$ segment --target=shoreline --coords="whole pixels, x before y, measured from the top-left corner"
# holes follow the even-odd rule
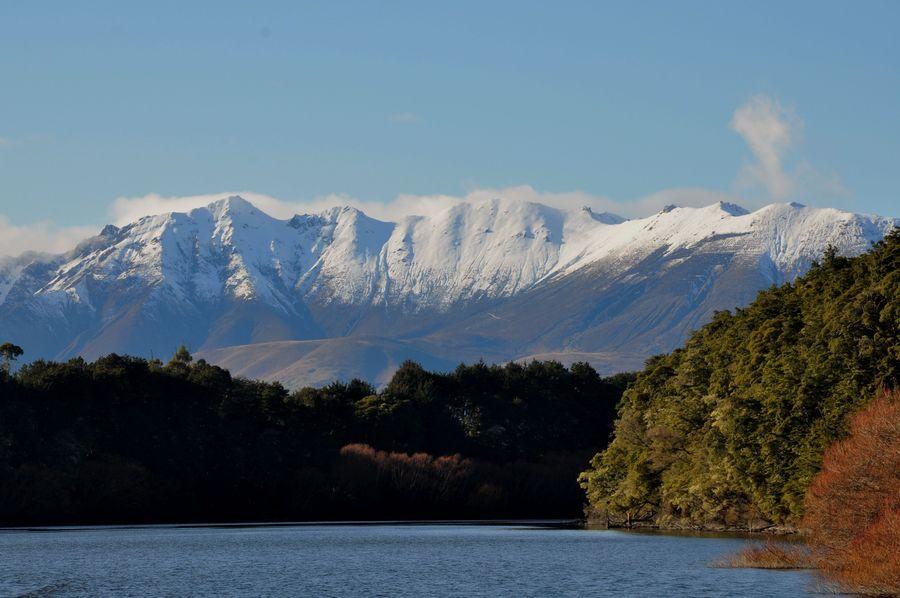
[[[572,528],[587,528],[583,519],[565,518],[504,518],[500,519],[396,519],[374,520],[316,520],[294,521],[245,521],[223,522],[189,522],[93,523],[51,524],[0,524],[0,532],[89,530],[112,529],[133,529],[156,528],[187,529],[198,528],[260,528],[338,526],[378,526],[382,525],[405,526],[430,525],[446,526],[461,525],[525,525],[537,527]]]
[[[775,536],[786,537],[790,536],[803,537],[803,531],[793,526],[778,524],[767,524],[756,527],[719,524],[689,524],[669,523],[635,522],[630,525],[611,523],[604,520],[588,518],[584,521],[584,526],[589,529],[606,529],[615,530],[673,532],[704,534],[749,534],[755,536],[771,537]]]
[[[147,522],[75,523],[52,524],[0,524],[0,533],[21,532],[52,532],[106,530],[171,529],[220,529],[355,526],[522,526],[563,529],[582,529],[586,531],[608,531],[716,537],[743,537],[759,539],[773,537],[802,539],[803,535],[800,530],[787,526],[771,526],[761,529],[733,526],[702,526],[664,525],[648,523],[636,523],[630,526],[620,525],[609,525],[598,520],[580,518],[500,518],[496,519],[415,519],[256,521]]]

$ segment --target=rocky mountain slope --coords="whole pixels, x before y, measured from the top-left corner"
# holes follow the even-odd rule
[[[772,204],[754,212],[724,202],[701,208],[669,207],[648,218],[629,220],[584,209],[570,211],[506,199],[459,204],[433,215],[382,223],[349,206],[278,221],[239,197],[229,197],[189,212],[146,217],[121,228],[110,226],[63,256],[26,255],[0,260],[0,337],[23,345],[29,357],[95,356],[111,352],[167,357],[181,343],[237,372],[279,379],[293,386],[360,374],[382,381],[401,360],[414,357],[436,368],[481,358],[498,361],[544,355],[590,359],[604,371],[638,367],[646,356],[673,348],[717,311],[747,304],[761,288],[793,280],[832,244],[843,254],[858,254],[896,225],[896,220],[791,204]]]

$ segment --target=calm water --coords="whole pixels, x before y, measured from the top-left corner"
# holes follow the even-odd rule
[[[601,531],[550,529],[517,525],[422,525],[321,525],[229,527],[174,527],[104,528],[52,530],[0,531],[0,596],[144,596],[470,596],[799,596],[812,594],[818,584],[813,573],[710,568],[709,563],[745,545],[746,540]]]

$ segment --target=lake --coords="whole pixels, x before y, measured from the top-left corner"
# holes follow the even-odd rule
[[[331,524],[325,525],[235,526],[162,526],[0,530],[0,596],[147,596],[416,596],[793,596],[812,595],[818,583],[813,573],[804,571],[774,571],[712,568],[709,564],[747,544],[745,539],[542,527],[534,524]]]

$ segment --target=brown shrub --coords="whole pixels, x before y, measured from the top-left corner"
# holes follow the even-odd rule
[[[343,447],[340,452],[344,467],[353,470],[352,474],[361,479],[367,479],[375,484],[381,484],[399,495],[405,495],[421,499],[426,495],[435,502],[442,502],[451,498],[468,475],[472,465],[471,461],[462,457],[458,454],[437,457],[424,453],[411,454],[381,451],[364,444],[351,444]]]
[[[582,496],[575,479],[587,458],[585,454],[550,454],[535,462],[520,461],[497,463],[463,457],[459,454],[436,456],[424,453],[411,454],[379,450],[364,444],[349,444],[341,449],[332,469],[332,505],[338,509],[344,508],[350,518],[446,519],[453,518],[512,518],[541,516],[569,517],[580,513]]]
[[[734,554],[719,562],[716,566],[725,567],[771,569],[798,569],[809,568],[813,565],[810,553],[804,546],[771,540],[764,543],[752,545]]]
[[[853,541],[844,555],[839,570],[831,566],[826,569],[848,589],[856,592],[887,596],[900,594],[900,511],[893,509],[882,513],[880,517],[858,536]]]
[[[342,447],[334,472],[339,486],[359,511],[358,516],[393,516],[399,518],[444,517],[454,514],[455,505],[464,500],[472,483],[474,465],[472,461],[457,454],[437,457],[424,453],[411,454],[378,450],[365,444],[352,444]]]
[[[825,574],[854,592],[877,594],[900,594],[900,467],[900,392],[885,393],[872,401],[851,420],[849,436],[833,444],[825,453],[821,470],[808,490],[803,524],[810,531],[810,544],[819,554],[820,564]]]

